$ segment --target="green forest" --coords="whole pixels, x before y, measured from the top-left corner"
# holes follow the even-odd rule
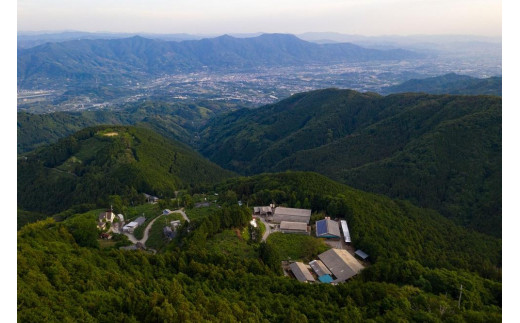
[[[18,113],[17,207],[17,286],[18,322],[207,322],[502,322],[501,157],[501,101],[500,97],[411,94],[381,95],[344,90],[330,89],[297,94],[276,104],[249,110],[223,104],[163,104],[155,102],[131,104],[120,111],[91,111],[42,115]],[[364,270],[346,282],[337,285],[302,283],[283,274],[282,261],[310,260],[331,247],[316,237],[273,233],[262,242],[265,225],[251,226],[252,207],[272,204],[312,210],[310,225],[327,216],[348,221],[353,247],[370,254]],[[114,233],[111,241],[103,239],[97,225],[98,214],[109,206],[129,220],[145,214],[146,222],[134,231],[134,236],[142,239],[146,225],[155,220],[145,250],[125,250],[118,248],[131,243],[125,235]],[[182,221],[173,239],[164,239],[162,230],[172,220]],[[190,222],[177,213],[160,215],[166,209],[184,208]],[[144,192],[160,198],[157,204],[146,203]]]
[[[381,196],[355,190],[314,173],[289,172],[228,180],[216,186],[222,207],[208,215],[183,224],[176,239],[155,255],[142,251],[126,251],[99,247],[95,222],[81,214],[73,215],[60,223],[51,219],[24,226],[18,233],[19,320],[29,322],[52,321],[168,321],[299,322],[330,321],[353,322],[419,321],[436,322],[444,321],[501,322],[501,244],[499,240],[458,227],[435,212],[422,209]],[[274,199],[285,205],[310,203],[313,211],[348,218],[354,244],[371,254],[372,264],[350,282],[336,286],[324,284],[303,284],[281,275],[280,261],[285,258],[279,237],[264,243],[232,237],[233,230],[246,230],[252,210],[236,205],[236,197],[254,204]],[[459,289],[462,283],[463,288],[460,309],[458,303]]]
[[[144,202],[143,193],[153,194],[163,197],[175,197],[175,191],[189,187],[212,184],[231,176],[231,172],[224,170],[204,158],[183,144],[165,138],[147,129],[128,126],[99,126],[84,129],[51,145],[29,153],[18,159],[18,206],[22,209],[35,212],[51,214],[63,211],[77,204],[92,203],[107,207],[109,195],[120,195],[127,204]]]
[[[463,96],[418,94],[412,93],[383,96],[346,90],[329,89],[301,93],[275,104],[252,110],[244,109],[212,119],[202,130],[200,151],[211,160],[225,168],[247,175],[271,171],[299,170],[314,171],[356,188],[410,201],[416,205],[434,209],[460,224],[497,237],[501,236],[501,98],[492,96]]]

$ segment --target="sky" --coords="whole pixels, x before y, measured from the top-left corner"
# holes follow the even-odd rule
[[[502,2],[498,0],[260,0],[87,0],[17,0],[17,31],[59,31],[70,30],[94,32],[159,33],[219,34],[230,33],[278,32],[297,34],[307,32],[335,32],[370,36],[389,35],[444,34],[473,35],[500,37],[502,32]]]

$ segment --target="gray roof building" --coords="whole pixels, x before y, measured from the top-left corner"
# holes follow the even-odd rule
[[[137,222],[138,225],[142,225],[146,220],[146,218],[142,216],[140,217],[139,217],[132,222]]]
[[[276,207],[274,211],[273,222],[277,223],[281,223],[282,221],[295,222],[300,222],[308,224],[310,219],[311,214],[311,210],[307,209],[290,208],[284,207]]]
[[[318,255],[319,258],[332,273],[336,278],[333,282],[335,283],[342,282],[358,274],[364,267],[351,255],[345,250],[341,249],[337,249],[333,248],[335,249],[330,249],[322,254]]]
[[[359,256],[361,259],[365,260],[370,256],[361,250],[359,249],[355,251],[355,255]]]
[[[346,243],[351,243],[351,239],[349,229],[346,220],[342,220],[340,221],[344,237],[345,244]]]
[[[317,275],[319,277],[323,276],[324,275],[332,275],[332,274],[329,269],[325,266],[321,260],[314,260],[309,263],[309,264],[314,271]]]
[[[282,221],[280,224],[280,230],[284,233],[294,233],[305,234],[309,234],[307,224],[302,222],[294,222]]]
[[[294,262],[289,266],[291,270],[295,276],[298,281],[302,282],[314,282],[315,280],[314,278],[305,265],[301,262]]]

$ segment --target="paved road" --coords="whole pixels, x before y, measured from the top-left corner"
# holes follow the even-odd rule
[[[271,229],[269,225],[265,220],[265,219],[261,217],[257,217],[257,219],[261,219],[260,220],[264,225],[266,229],[264,233],[262,238],[262,242],[265,242],[270,234],[271,234]]]
[[[159,217],[163,216],[163,214],[161,214],[151,221],[146,228],[145,228],[143,237],[140,241],[143,245],[144,247],[145,245],[145,244],[148,239],[149,230],[150,230],[153,224]]]
[[[152,220],[147,226],[144,231],[144,234],[142,239],[138,241],[132,233],[124,232],[124,233],[134,245],[138,242],[140,242],[144,247],[147,240],[148,240],[149,232],[154,222],[164,214],[161,214]],[[187,216],[183,210],[184,209],[180,209],[172,212],[173,213],[180,213],[187,222],[191,222]]]
[[[179,209],[172,212],[173,213],[180,213],[183,217],[186,220],[184,221],[190,222],[190,221],[183,209]]]

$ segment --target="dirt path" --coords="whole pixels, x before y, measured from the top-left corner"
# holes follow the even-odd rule
[[[148,239],[149,235],[149,232],[155,221],[159,218],[163,216],[163,213],[152,220],[147,226],[144,231],[143,237],[141,240],[137,240],[133,234],[125,232],[124,234],[126,235],[133,244],[135,244],[139,241],[143,246],[147,246],[145,244]],[[173,213],[180,213],[187,222],[191,222],[187,216],[183,210],[184,209],[180,209],[172,212]]]
[[[265,220],[265,219],[261,217],[257,217],[257,219],[261,219],[260,220],[264,225],[266,229],[264,233],[262,238],[262,242],[265,242],[270,234],[271,234],[271,229],[269,225]]]
[[[173,213],[180,213],[183,217],[186,220],[184,221],[190,222],[190,221],[183,209],[179,209],[172,212]]]

